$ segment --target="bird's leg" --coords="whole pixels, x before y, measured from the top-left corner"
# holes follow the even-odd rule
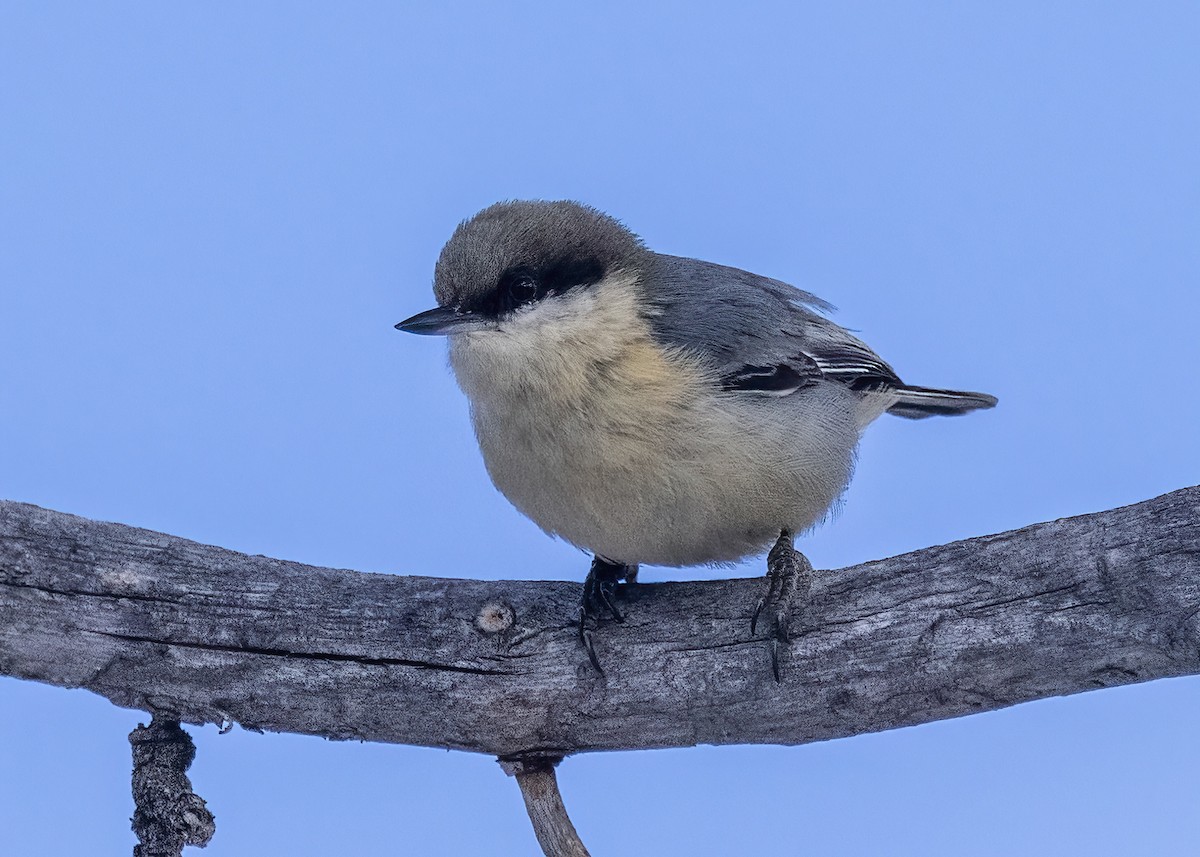
[[[590,661],[599,672],[603,673],[592,642],[592,631],[586,626],[589,619],[600,620],[598,608],[603,608],[616,622],[624,622],[624,617],[615,603],[616,584],[623,579],[630,583],[636,582],[638,566],[634,565],[627,565],[611,562],[598,555],[594,559],[584,584],[579,610],[578,626],[580,639],[586,650]]]
[[[806,557],[794,548],[792,532],[784,529],[767,556],[767,590],[755,606],[751,620],[751,635],[755,633],[760,616],[766,609],[770,627],[769,632],[772,669],[776,682],[781,682],[780,647],[786,647],[790,640],[790,612],[793,600],[798,596],[801,600],[801,608],[807,602],[811,587],[813,567]]]

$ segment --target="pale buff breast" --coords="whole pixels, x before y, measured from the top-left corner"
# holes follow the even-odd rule
[[[489,473],[500,492],[544,530],[615,561],[676,566],[732,561],[762,550],[784,528],[801,531],[820,519],[848,482],[858,433],[850,394],[833,385],[823,385],[783,399],[718,393],[700,365],[683,354],[662,352],[637,314],[630,283],[615,277],[575,296],[538,308],[501,329],[457,336],[451,345],[451,362],[460,384],[471,400],[474,425]]]

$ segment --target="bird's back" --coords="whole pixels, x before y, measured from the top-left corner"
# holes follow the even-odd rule
[[[655,254],[652,275],[646,278],[646,301],[653,308],[648,318],[655,337],[668,346],[684,350],[710,365],[727,389],[784,396],[824,381],[843,385],[859,395],[859,426],[864,426],[885,411],[909,418],[958,414],[996,405],[996,398],[987,394],[906,385],[892,367],[856,336],[826,317],[833,307],[820,298],[781,281],[726,266],[683,257]]]

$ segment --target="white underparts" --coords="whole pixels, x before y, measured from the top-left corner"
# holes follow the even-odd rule
[[[803,531],[821,519],[849,481],[859,429],[885,409],[887,404],[863,399],[838,383],[819,382],[787,395],[769,396],[724,392],[702,363],[689,354],[660,348],[640,313],[636,278],[616,273],[591,286],[551,297],[502,320],[497,330],[464,333],[451,337],[451,365],[472,406],[473,421],[487,468],[498,489],[543,529],[616,562],[677,566],[732,561],[763,550],[782,530]]]

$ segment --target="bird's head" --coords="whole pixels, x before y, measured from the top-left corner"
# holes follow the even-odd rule
[[[398,330],[414,333],[450,335],[506,333],[510,336],[530,334],[568,318],[585,316],[596,301],[595,288],[624,274],[636,274],[648,252],[639,238],[614,219],[590,207],[572,201],[515,201],[494,204],[459,225],[441,252],[436,265],[433,290],[439,306],[396,324]]]

